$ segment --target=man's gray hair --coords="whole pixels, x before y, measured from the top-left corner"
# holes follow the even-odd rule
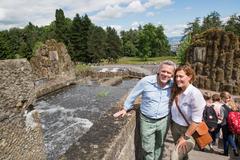
[[[169,60],[164,60],[166,61],[163,61],[159,64],[157,72],[159,72],[159,71],[162,67],[164,65],[168,65],[173,67],[174,69],[175,70],[177,66],[176,65],[173,61]]]

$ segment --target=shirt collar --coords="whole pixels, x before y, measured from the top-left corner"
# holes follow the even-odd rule
[[[189,84],[185,91],[184,90],[183,95],[187,95],[191,90],[193,87],[193,85],[191,84]]]

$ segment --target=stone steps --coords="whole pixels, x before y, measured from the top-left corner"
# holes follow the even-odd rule
[[[235,157],[232,152],[230,155],[231,156],[224,156],[219,154],[224,152],[223,151],[222,146],[218,147],[219,146],[214,146],[214,148],[215,152],[213,153],[209,152],[208,150],[203,152],[196,149],[192,150],[189,154],[189,160],[240,160],[240,157]],[[165,142],[165,146],[163,154],[163,156],[162,160],[170,160],[170,156],[172,151],[174,147],[174,142],[171,133],[170,129],[169,131],[166,138]],[[231,150],[230,148],[229,150]]]

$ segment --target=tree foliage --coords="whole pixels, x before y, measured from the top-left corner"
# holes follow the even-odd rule
[[[177,56],[180,63],[181,64],[185,64],[186,56],[187,49],[188,49],[191,43],[191,36],[189,35],[187,36],[183,39],[182,40],[177,50]]]
[[[0,31],[0,59],[19,58],[27,58],[29,59],[33,56],[34,48],[49,39],[55,39],[59,42],[63,42],[66,46],[73,61],[80,61],[86,63],[98,63],[105,59],[110,62],[115,62],[122,56],[135,56],[140,57],[145,60],[150,57],[162,56],[170,54],[170,46],[166,36],[164,33],[164,29],[162,25],[157,26],[150,23],[140,26],[136,29],[131,29],[127,31],[121,31],[119,36],[116,30],[110,26],[104,29],[102,27],[94,25],[89,18],[88,15],[81,16],[77,13],[73,20],[66,18],[62,9],[57,9],[55,13],[55,20],[48,25],[40,27],[33,25],[31,22],[23,28],[12,28],[8,30]],[[220,14],[215,11],[204,17],[201,25],[200,18],[195,18],[193,22],[190,22],[184,32],[183,44],[185,44],[179,48],[182,50],[186,44],[195,35],[212,28],[220,28],[234,33],[240,36],[240,16],[235,14],[231,16],[229,20],[224,25],[220,19]]]
[[[128,56],[130,57],[137,56],[138,50],[137,46],[138,42],[138,30],[129,29],[131,30],[127,31],[121,31],[120,34],[123,46],[123,56]]]
[[[202,26],[202,30],[205,31],[212,28],[222,28],[222,23],[220,19],[220,14],[218,12],[214,11],[212,12],[208,15],[206,16],[208,17],[204,17]]]
[[[233,14],[227,22],[225,26],[225,30],[228,31],[232,32],[239,36],[240,36],[240,15],[234,14],[234,16]]]
[[[189,22],[187,25],[187,28],[184,29],[184,33],[185,37],[187,35],[191,36],[201,33],[202,28],[201,27],[200,23],[200,19],[198,16],[193,22]]]
[[[73,20],[70,30],[70,44],[72,45],[68,46],[68,47],[70,54],[71,57],[73,61],[79,61],[81,58],[81,51],[80,53],[81,47],[81,38],[80,40],[81,34],[80,29],[81,23],[81,19],[79,15],[80,14],[76,14],[76,15]]]
[[[106,33],[103,29],[103,28],[96,26],[92,25],[90,31],[88,41],[88,48],[87,52],[89,57],[89,62],[92,63],[97,63],[101,62],[101,60],[105,57],[106,57],[105,53],[106,43],[107,34]]]
[[[66,44],[68,44],[68,40],[69,26],[71,24],[67,23],[69,22],[65,17],[64,13],[62,9],[57,9],[55,13],[55,19],[56,17],[55,24],[55,31],[56,37],[55,39],[60,42],[62,42]]]
[[[121,55],[122,46],[121,41],[118,35],[117,36],[117,31],[113,28],[109,27],[108,26],[106,30],[107,34],[106,41],[106,46],[105,53],[106,53],[105,57],[108,61],[109,62],[116,62]]]
[[[139,26],[138,30],[134,30],[124,31],[121,32],[121,36],[123,44],[123,55],[126,56],[136,56],[140,57],[145,60],[150,57],[154,57],[158,56],[167,55],[170,53],[170,46],[167,39],[166,35],[164,34],[164,30],[162,26],[161,25],[157,26],[154,25],[150,23],[143,26]]]

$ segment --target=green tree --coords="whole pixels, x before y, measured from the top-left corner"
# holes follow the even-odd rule
[[[11,52],[8,45],[8,32],[6,29],[5,31],[1,31],[0,34],[0,60],[6,59],[9,58],[14,57],[14,55],[10,56],[11,54]]]
[[[151,47],[152,41],[156,36],[155,30],[155,26],[150,23],[145,25],[144,25],[142,29],[139,29],[139,33],[138,36],[139,39],[138,48],[139,53],[138,56],[145,60],[148,60],[146,59],[152,56],[152,52]]]
[[[138,42],[138,30],[134,30],[130,29],[129,31],[121,31],[120,34],[123,46],[123,56],[128,56],[133,57],[131,56],[136,56],[138,52],[137,46]]]
[[[88,40],[88,47],[89,59],[88,61],[92,63],[97,63],[101,62],[101,61],[106,55],[105,56],[106,39],[106,33],[102,27],[94,26],[92,26],[90,30],[90,32]]]
[[[240,36],[240,15],[237,16],[235,13],[234,16],[233,14],[227,22],[225,26],[225,30],[228,31],[230,31],[234,33],[239,36]]]
[[[56,39],[57,36],[55,30],[56,26],[55,25],[55,21],[52,22],[48,25],[44,26],[40,28],[40,37],[39,39],[43,42],[44,42],[49,39]]]
[[[71,47],[69,51],[70,53],[70,55],[73,61],[81,61],[82,56],[80,52],[81,48],[81,34],[80,30],[81,22],[82,21],[79,15],[80,14],[76,14],[76,15],[73,20],[71,27],[70,34],[70,41]]]
[[[107,27],[106,32],[107,32],[106,45],[106,58],[108,61],[109,62],[117,62],[117,61],[121,55],[122,50],[122,46],[120,38],[117,33],[115,29],[110,27]]]
[[[8,54],[7,58],[9,59],[16,58],[17,54],[18,56],[18,50],[19,52],[20,45],[22,41],[21,39],[22,35],[22,30],[18,28],[11,28],[8,32],[8,33],[5,40],[7,41],[6,44],[7,42],[8,50]]]
[[[29,23],[22,31],[21,40],[18,52],[18,56],[21,57],[29,59],[31,58],[33,54],[33,50],[35,43],[39,40],[40,36],[39,29],[36,25],[35,27],[30,21]]]
[[[164,28],[160,25],[156,27],[156,37],[153,41],[153,47],[152,45],[153,51],[151,52],[155,53],[151,56],[157,56],[168,55],[170,52],[170,47],[169,43],[167,39],[167,37],[164,33]]]
[[[157,27],[150,23],[145,25],[141,29],[139,26],[138,43],[138,47],[137,47],[139,52],[138,55],[139,56],[145,60],[147,60],[148,57],[152,57],[165,55],[170,53],[170,46],[167,39],[166,35],[164,34],[164,30],[162,26],[161,25],[157,26]]]
[[[189,36],[190,35],[191,37],[202,32],[201,31],[200,19],[198,16],[194,21],[187,24],[188,27],[184,29],[184,34],[183,39],[185,36]]]
[[[183,41],[181,41],[179,46],[177,50],[177,57],[180,63],[181,64],[185,64],[186,58],[186,54],[187,50],[189,47],[191,43],[191,37],[192,36],[188,35],[183,39],[181,40]]]
[[[146,61],[148,57],[149,58],[151,56],[150,43],[151,43],[149,37],[145,32],[144,30],[140,30],[138,36],[139,40],[138,43],[139,41],[138,46],[138,52],[139,50],[138,55],[139,57]]]
[[[66,18],[65,17],[64,13],[62,9],[57,9],[55,15],[56,19],[55,21],[55,25],[56,39],[61,42],[62,42],[66,45],[68,44],[69,40],[68,35],[69,37],[69,31],[71,23],[71,20],[70,20]]]
[[[214,11],[215,12],[212,12],[208,15],[206,16],[208,17],[204,17],[202,27],[202,31],[205,31],[211,28],[222,28],[222,23],[220,19],[220,14],[218,12]]]
[[[132,41],[129,40],[125,42],[123,46],[123,54],[124,56],[128,56],[132,57],[137,55],[138,51],[138,50],[135,45],[134,45]]]
[[[85,15],[84,17],[83,15],[80,25],[80,35],[81,33],[80,42],[80,51],[81,59],[84,63],[85,62],[89,63],[91,60],[91,59],[88,52],[88,40],[90,32],[90,28],[92,25],[91,20],[89,19],[87,15]]]

